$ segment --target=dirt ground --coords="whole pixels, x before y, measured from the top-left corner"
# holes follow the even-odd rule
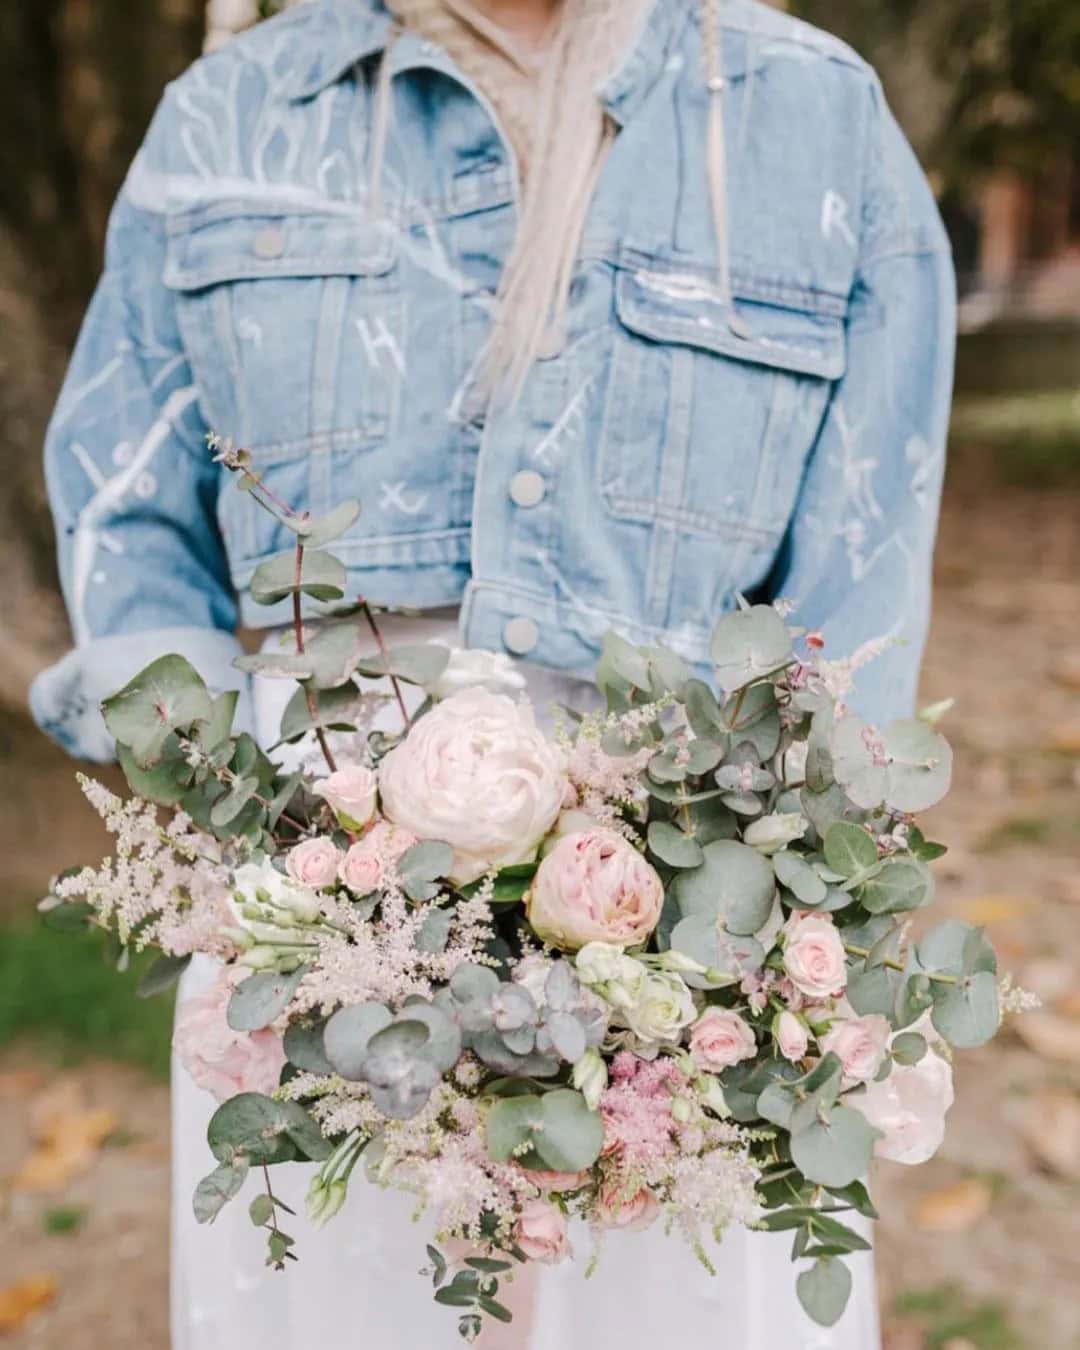
[[[958,699],[944,726],[958,753],[956,790],[932,823],[931,833],[952,845],[940,868],[941,911],[988,925],[1008,969],[1044,999],[1044,1009],[1009,1027],[993,1046],[962,1057],[946,1144],[936,1161],[917,1171],[882,1166],[877,1178],[879,1268],[888,1350],[1079,1350],[1080,1306],[1075,1293],[1080,1264],[1080,774],[1080,496],[1034,490],[989,493],[974,478],[972,488],[950,487],[938,564],[937,604],[924,684],[926,700]],[[82,1066],[75,1074],[39,1081],[24,1071],[35,1062],[28,1048],[16,1047],[0,1058],[0,1215],[3,1251],[0,1339],[13,1283],[37,1312],[11,1321],[10,1344],[47,1350],[166,1350],[168,1160],[164,1144],[168,1090],[116,1065]],[[48,1137],[49,1112],[80,1121],[92,1155],[55,1193],[35,1193],[11,1180],[31,1150],[31,1127]],[[47,843],[49,821],[40,819],[40,839]],[[73,850],[87,841],[66,837]]]

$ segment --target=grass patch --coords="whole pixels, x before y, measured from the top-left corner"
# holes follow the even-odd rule
[[[134,961],[132,969],[122,974],[106,961],[102,939],[96,934],[67,935],[48,931],[34,918],[0,924],[0,1048],[27,1036],[39,1042],[64,1063],[75,1064],[88,1057],[106,1057],[129,1062],[160,1078],[167,1078],[173,1004],[169,995],[143,1001],[135,997],[135,986],[148,958]]]
[[[76,1234],[83,1227],[89,1212],[85,1206],[62,1206],[46,1210],[42,1217],[43,1231],[50,1236],[67,1236]]]
[[[1080,395],[1074,390],[1002,395],[959,396],[954,406],[950,431],[950,443],[959,453],[958,458],[988,457],[1005,482],[1031,486],[1080,486]]]
[[[897,1317],[916,1324],[925,1336],[927,1350],[943,1350],[952,1342],[969,1344],[979,1350],[1025,1350],[1024,1343],[1010,1323],[1004,1306],[995,1301],[976,1302],[955,1286],[944,1285],[928,1289],[900,1294],[894,1301],[894,1311]]]

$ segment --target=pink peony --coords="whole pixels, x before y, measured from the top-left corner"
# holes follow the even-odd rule
[[[545,1200],[530,1200],[523,1205],[514,1232],[515,1243],[528,1259],[548,1264],[557,1264],[571,1254],[566,1220],[563,1214],[556,1206]]]
[[[784,969],[798,990],[812,999],[826,998],[841,993],[846,983],[846,957],[842,941],[830,918],[824,915],[796,914],[787,923],[784,950]]]
[[[874,1147],[877,1157],[909,1165],[923,1164],[935,1155],[944,1140],[946,1115],[954,1100],[952,1073],[949,1062],[929,1048],[923,1058],[913,1066],[894,1065],[885,1081],[868,1083],[864,1093],[844,1099],[852,1106],[860,1110],[869,1123],[883,1134]]]
[[[379,820],[357,843],[353,844],[341,860],[339,868],[340,880],[357,896],[366,896],[383,887],[388,873],[393,868],[404,853],[418,841],[412,833]]]
[[[383,811],[391,821],[424,838],[447,842],[454,850],[453,880],[462,885],[488,872],[530,859],[557,819],[566,792],[565,756],[536,727],[531,706],[473,687],[450,696],[417,721],[406,738],[385,757],[379,770]]]
[[[755,1036],[749,1025],[734,1011],[717,1007],[708,1007],[694,1024],[690,1033],[690,1054],[699,1068],[712,1072],[719,1072],[755,1055],[757,1050]]]
[[[539,867],[527,899],[529,921],[539,937],[564,950],[578,950],[594,940],[622,947],[643,943],[656,928],[664,901],[663,885],[656,871],[625,838],[613,831],[598,827],[562,836]]]
[[[361,765],[352,765],[341,768],[313,785],[312,792],[323,798],[335,813],[343,826],[347,829],[359,830],[369,821],[375,812],[377,789],[377,780],[373,770]]]
[[[244,1092],[269,1094],[277,1087],[285,1059],[281,1038],[271,1028],[247,1034],[231,1030],[227,1021],[228,1004],[239,977],[249,974],[224,966],[209,990],[179,1003],[173,1038],[173,1046],[184,1067],[198,1086],[210,1092],[219,1103]]]
[[[302,841],[291,849],[286,858],[286,869],[290,877],[299,884],[316,889],[334,885],[338,878],[338,870],[343,856],[332,841],[323,835]]]
[[[625,1188],[617,1182],[608,1182],[601,1187],[597,1196],[593,1212],[596,1221],[600,1227],[628,1231],[640,1231],[652,1225],[660,1211],[659,1201],[648,1188],[642,1188],[635,1194],[627,1195]]]
[[[884,1060],[891,1036],[891,1026],[885,1017],[874,1014],[835,1022],[821,1042],[822,1052],[834,1054],[840,1059],[845,1077],[853,1081],[869,1083],[874,1079]]]
[[[807,1028],[803,1021],[793,1013],[785,1010],[778,1015],[774,1025],[774,1032],[781,1055],[790,1061],[797,1062],[806,1056],[809,1046],[809,1036]]]

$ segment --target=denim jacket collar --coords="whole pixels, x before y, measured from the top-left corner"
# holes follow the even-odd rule
[[[298,50],[297,68],[284,87],[289,102],[310,99],[343,78],[357,64],[386,49],[395,23],[382,0],[340,0],[332,9],[333,32],[317,24],[297,34]],[[620,125],[628,121],[664,68],[686,23],[693,22],[696,0],[653,0],[641,32],[624,61],[600,90],[600,96],[611,117]],[[742,29],[727,29],[723,59],[725,78],[735,80],[760,67],[761,61],[751,34]],[[415,52],[408,46],[402,49],[395,73],[421,65],[435,65],[429,44],[417,42]]]

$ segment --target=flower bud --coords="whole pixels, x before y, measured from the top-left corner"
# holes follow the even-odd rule
[[[672,1117],[678,1124],[685,1125],[693,1118],[693,1110],[689,1101],[685,1097],[677,1096],[672,1100],[671,1111]]]
[[[727,1103],[719,1080],[714,1075],[701,1075],[694,1082],[694,1086],[704,1106],[721,1119],[727,1119],[731,1113]]]
[[[581,1092],[591,1110],[596,1110],[602,1095],[608,1084],[608,1069],[598,1050],[590,1047],[575,1065],[572,1078],[573,1086]]]

